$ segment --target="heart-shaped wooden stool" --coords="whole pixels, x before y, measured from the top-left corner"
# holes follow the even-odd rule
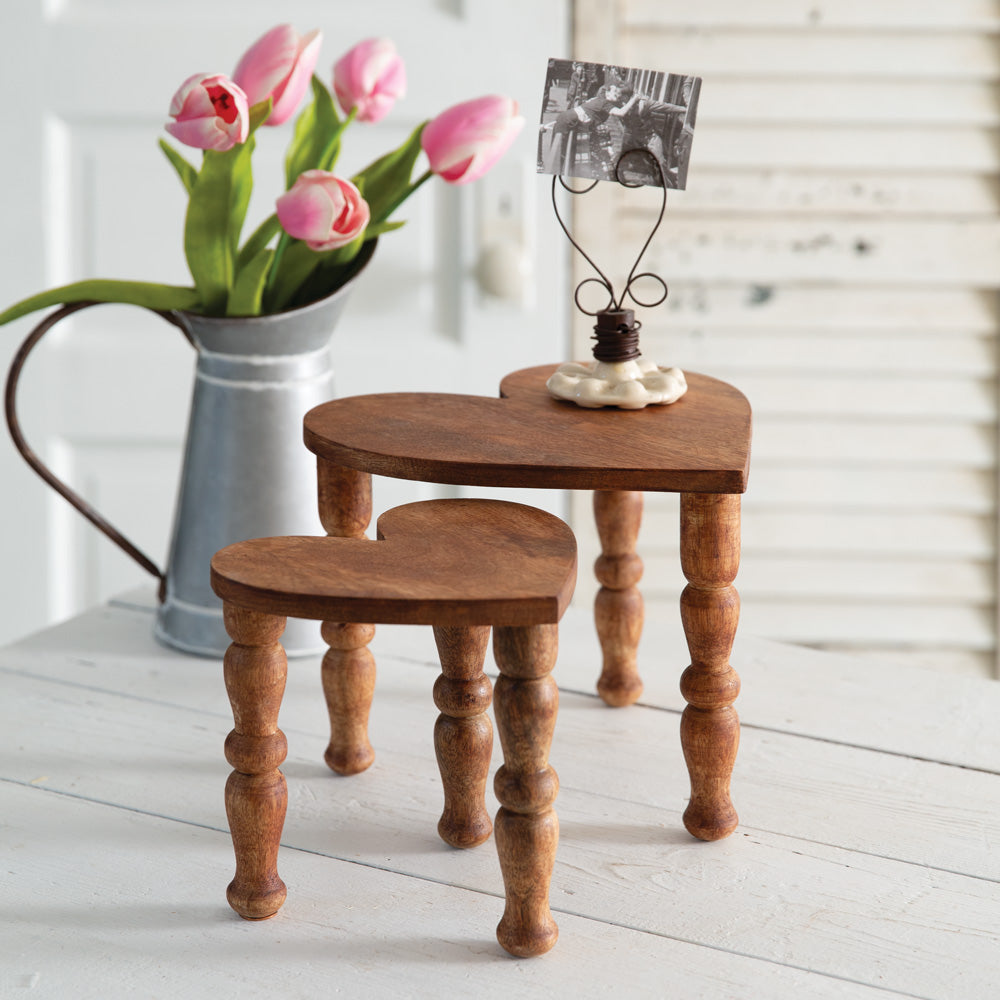
[[[283,904],[287,889],[277,873],[277,855],[287,802],[286,782],[279,768],[287,753],[286,738],[277,725],[288,662],[279,641],[287,616],[320,620],[329,651],[323,661],[323,678],[333,734],[325,759],[334,770],[347,774],[366,769],[374,756],[367,738],[368,709],[374,683],[374,662],[366,645],[374,623],[432,625],[443,668],[433,690],[439,712],[434,738],[446,802],[437,830],[448,844],[466,848],[483,842],[492,831],[484,800],[493,739],[488,716],[492,687],[482,668],[491,628],[498,670],[494,711],[505,757],[493,784],[501,807],[496,816],[496,838],[507,902],[496,936],[506,951],[519,956],[539,955],[554,946],[558,932],[549,909],[548,896],[559,827],[553,805],[559,782],[548,760],[559,695],[550,673],[556,658],[558,623],[572,595],[576,574],[576,544],[570,529],[555,516],[527,506],[500,501],[452,499],[409,504],[384,513],[377,522],[378,540],[338,537],[287,537],[252,539],[218,551],[211,563],[212,588],[223,599],[226,628],[233,641],[225,656],[225,678],[236,724],[226,741],[226,758],[234,768],[226,787],[226,804],[236,857],[236,874],[226,893],[231,906],[247,920],[271,917]]]
[[[693,835],[709,841],[729,836],[739,822],[728,789],[740,738],[735,702],[740,680],[728,661],[739,617],[739,598],[734,585],[740,554],[740,495],[746,490],[750,456],[751,413],[748,401],[736,388],[711,377],[687,372],[689,391],[674,404],[637,410],[587,409],[551,397],[545,385],[556,366],[544,366],[514,372],[502,379],[499,398],[433,393],[385,393],[335,399],[310,410],[304,421],[304,442],[318,457],[320,519],[330,535],[363,535],[371,515],[371,474],[467,486],[591,490],[602,553],[594,565],[599,587],[594,610],[603,659],[597,690],[608,705],[623,706],[635,702],[643,691],[636,660],[643,619],[643,600],[638,585],[644,567],[636,548],[645,490],[680,493],[681,570],[688,581],[681,598],[681,617],[692,659],[681,677],[681,691],[688,703],[681,721],[681,740],[691,780],[691,796],[683,821]]]

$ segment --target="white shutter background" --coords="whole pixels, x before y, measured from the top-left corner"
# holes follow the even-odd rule
[[[830,648],[863,650],[942,669],[994,674],[997,643],[997,289],[1000,284],[998,169],[1000,3],[976,0],[918,5],[904,0],[718,0],[578,0],[576,22],[576,58],[701,75],[704,79],[687,192],[671,193],[664,224],[646,260],[671,286],[667,305],[639,311],[645,357],[724,378],[745,391],[756,413],[750,488],[744,502],[741,627],[755,634]],[[648,230],[657,199],[601,184],[599,192],[575,200],[576,230],[585,246],[625,269]],[[676,497],[649,494],[641,540],[647,602],[676,601],[683,583],[678,564]],[[574,514],[585,564],[599,552],[585,498],[576,498]],[[576,357],[589,356],[589,323],[580,316],[574,335]]]

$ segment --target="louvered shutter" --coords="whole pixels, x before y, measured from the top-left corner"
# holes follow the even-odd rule
[[[998,6],[979,0],[924,4],[879,0],[825,2],[710,0],[689,4],[651,0],[579,0],[576,15],[576,57],[704,77],[687,192],[670,194],[666,219],[646,262],[671,285],[667,305],[639,312],[645,357],[730,380],[748,394],[755,411],[754,459],[744,509],[744,558],[738,584],[743,600],[743,628],[759,635],[838,649],[863,649],[947,669],[992,672],[996,653],[997,287],[1000,283],[1000,223],[998,219]],[[576,230],[585,247],[599,247],[601,259],[625,268],[647,232],[656,196],[607,188],[575,201]],[[647,602],[675,601],[684,582],[678,567],[676,497],[649,495],[641,541]],[[598,554],[587,499],[577,497],[573,507],[584,563]],[[573,337],[576,357],[588,356],[589,324],[580,317]]]

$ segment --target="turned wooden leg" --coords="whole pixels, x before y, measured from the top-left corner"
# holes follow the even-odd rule
[[[368,724],[375,683],[375,660],[367,646],[376,631],[373,625],[324,622],[321,627],[322,637],[329,647],[322,661],[322,684],[330,722],[330,740],[324,755],[325,762],[334,771],[343,776],[365,771],[374,761],[375,754],[368,737]]]
[[[558,708],[558,688],[550,675],[557,653],[557,625],[498,627],[494,630],[494,657],[501,673],[495,687],[494,712],[505,760],[495,775],[494,789],[501,806],[496,816],[495,836],[506,892],[506,907],[497,931],[498,942],[512,955],[523,957],[541,954],[554,947],[559,932],[549,909],[549,889],[558,839],[558,819],[552,806],[558,791],[558,777],[547,761]]]
[[[492,686],[482,669],[491,632],[488,626],[470,627],[434,627],[434,633],[442,668],[433,688],[434,700],[441,713],[434,727],[434,744],[444,792],[444,810],[437,827],[442,839],[451,846],[465,848],[477,845],[489,838],[492,826],[485,804],[485,792],[493,746],[493,728],[486,712],[491,702]]]
[[[728,662],[739,619],[740,598],[732,583],[738,571],[740,550],[740,495],[681,494],[681,556],[683,573],[689,582],[681,597],[681,615],[692,663],[681,677],[681,692],[688,703],[681,720],[681,740],[691,780],[691,798],[683,819],[688,832],[702,840],[716,840],[728,836],[737,826],[739,820],[730,798],[730,780],[739,745],[739,721],[733,703],[739,692],[740,680]]]
[[[635,549],[643,508],[642,492],[596,491],[593,497],[594,513],[603,553],[595,562],[595,575],[601,586],[595,601],[595,622],[603,653],[603,667],[597,686],[598,693],[609,706],[623,706],[635,703],[644,688],[637,669],[637,650],[644,619],[643,598],[637,586],[643,571],[643,564]]]
[[[348,776],[368,769],[374,759],[374,751],[368,739],[368,724],[375,683],[375,660],[367,647],[376,632],[373,625],[324,622],[321,629],[322,635],[329,648],[322,661],[322,683],[330,721],[330,740],[324,758],[328,766],[337,773]],[[317,468],[320,519],[329,536],[363,539],[372,514],[371,476],[319,459]]]
[[[245,919],[264,919],[276,913],[286,898],[286,888],[277,871],[277,856],[287,803],[286,782],[278,767],[287,755],[286,736],[277,728],[278,713],[285,686],[287,663],[285,653],[278,641],[285,627],[285,618],[241,609],[228,603],[223,606],[226,630],[233,641],[224,657],[224,675],[236,725],[225,742],[225,756],[234,769],[226,785],[225,802],[236,858],[236,874],[227,891],[228,902]]]

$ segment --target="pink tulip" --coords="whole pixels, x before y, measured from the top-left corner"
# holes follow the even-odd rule
[[[487,96],[458,104],[444,111],[426,125],[421,136],[421,145],[429,160],[431,170],[447,182],[457,184],[469,183],[482,177],[506,151],[524,125],[524,118],[518,115],[518,104],[510,98],[499,96]]]
[[[272,97],[273,103],[272,110],[264,124],[274,126],[282,124],[294,113],[307,89],[316,64],[322,39],[319,28],[301,37],[291,25],[285,24],[273,28],[256,41],[241,58],[232,78],[246,93],[251,107]]]
[[[304,241],[313,251],[326,251],[348,244],[363,232],[370,219],[369,206],[355,186],[329,172],[320,170],[307,170],[300,175],[290,190],[276,200],[277,216],[283,228],[290,236]]]
[[[243,90],[222,74],[195,74],[183,83],[172,99],[169,113],[176,121],[166,123],[165,129],[182,143],[196,148],[224,151],[246,141],[249,129],[249,107],[247,97]]]
[[[387,39],[368,39],[357,44],[338,60],[334,67],[333,85],[338,101],[345,114],[357,107],[357,120],[373,123],[379,121],[388,113],[396,99],[405,95],[406,85],[405,67],[393,42]]]

